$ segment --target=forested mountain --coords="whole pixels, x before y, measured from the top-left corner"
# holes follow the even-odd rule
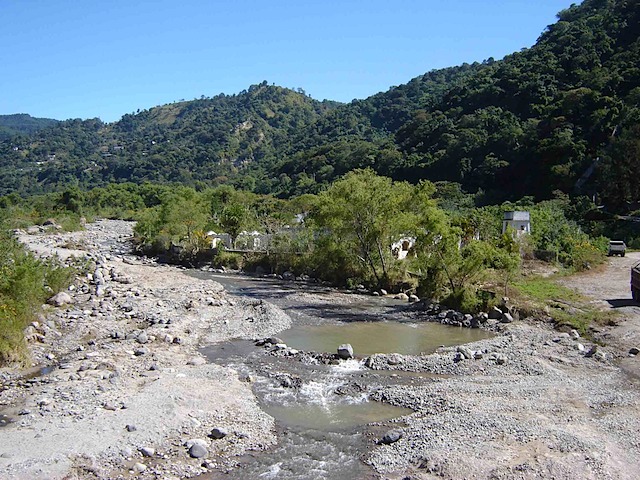
[[[4,140],[17,135],[25,134],[29,135],[43,129],[54,125],[58,123],[58,120],[43,118],[36,118],[26,114],[14,114],[10,115],[0,115],[0,140]]]
[[[371,97],[346,104],[316,101],[301,92],[262,83],[238,94],[175,103],[124,116],[119,122],[106,125],[98,120],[71,120],[28,136],[13,137],[0,143],[0,194],[49,190],[72,181],[86,187],[122,181],[180,182],[192,185],[212,185],[230,182],[243,188],[286,196],[317,191],[351,169],[372,166],[379,174],[415,181],[423,178],[459,182],[467,192],[483,191],[485,201],[499,201],[532,195],[540,199],[551,197],[553,190],[597,196],[609,206],[622,212],[629,202],[640,201],[640,84],[640,7],[637,2],[622,0],[586,0],[559,13],[557,23],[546,28],[534,46],[501,59],[433,71]]]

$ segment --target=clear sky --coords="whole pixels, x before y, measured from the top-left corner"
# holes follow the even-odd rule
[[[344,101],[366,97],[434,69],[501,57],[534,44],[547,25],[556,22],[555,14],[570,5],[572,0],[297,0],[0,0],[0,114],[21,113],[57,119],[98,117],[107,122],[118,120],[123,114],[183,99],[236,93],[264,80],[285,87],[302,88],[314,98]]]

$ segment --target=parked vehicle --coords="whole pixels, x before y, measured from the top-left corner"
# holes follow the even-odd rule
[[[626,252],[626,245],[624,241],[618,240],[611,240],[609,243],[608,252],[608,256],[619,255],[624,257]]]
[[[632,297],[635,301],[640,302],[640,262],[634,266],[631,270],[631,287]]]

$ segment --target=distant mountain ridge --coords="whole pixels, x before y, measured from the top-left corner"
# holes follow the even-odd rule
[[[56,125],[59,121],[54,119],[33,117],[28,114],[21,113],[21,114],[0,115],[0,141],[18,135],[29,135],[35,133],[40,130]]]
[[[13,137],[0,143],[0,193],[49,191],[71,182],[86,187],[126,181],[178,182],[194,186],[233,183],[238,187],[285,196],[317,191],[353,168],[371,167],[383,175],[414,182],[424,179],[456,182],[469,192],[482,192],[486,201],[497,202],[529,195],[540,199],[552,196],[555,191],[593,196],[618,207],[640,199],[640,184],[640,139],[640,7],[637,2],[617,0],[585,0],[558,13],[558,21],[544,31],[534,46],[503,58],[432,71],[366,99],[345,104],[311,99],[303,92],[262,83],[237,94],[178,102],[123,116],[117,123],[104,124],[99,120],[69,120],[27,136]],[[592,165],[596,165],[591,175],[584,175]]]

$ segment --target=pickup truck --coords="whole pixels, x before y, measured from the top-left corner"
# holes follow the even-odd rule
[[[611,240],[609,243],[608,252],[608,256],[619,255],[623,257],[625,256],[626,249],[626,245],[624,241],[618,240]]]
[[[631,270],[631,289],[632,297],[636,302],[640,302],[640,262],[634,266]]]

